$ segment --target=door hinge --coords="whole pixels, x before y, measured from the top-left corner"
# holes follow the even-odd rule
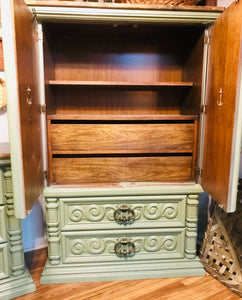
[[[196,167],[195,170],[195,175],[201,177],[202,175],[202,169],[198,167]]]
[[[200,108],[199,113],[206,113],[207,111],[207,105],[203,104],[199,106],[201,107]]]
[[[45,180],[49,181],[50,175],[50,174],[49,170],[45,170],[43,173],[44,180]]]
[[[206,35],[204,41],[205,46],[206,45],[210,45],[210,36],[208,35]]]
[[[211,37],[211,30],[207,30],[205,35],[204,38],[204,44],[206,45],[210,45]]]
[[[40,104],[40,113],[46,113],[46,104]]]
[[[43,35],[42,26],[40,24],[39,25],[36,18],[37,25],[38,23],[37,27],[37,40],[42,42],[43,43],[44,38],[43,40]]]

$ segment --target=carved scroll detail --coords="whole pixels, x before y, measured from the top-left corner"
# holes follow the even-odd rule
[[[120,204],[115,205],[103,204],[91,204],[89,205],[77,205],[69,208],[69,218],[72,222],[76,223],[81,222],[97,222],[105,220],[108,221],[115,221],[114,215],[117,210],[121,207]],[[158,220],[162,218],[171,220],[176,218],[178,213],[178,209],[176,205],[172,203],[168,204],[160,203],[151,203],[147,204],[128,204],[129,209],[133,211],[135,216],[132,219],[133,221],[142,219],[149,220]],[[121,205],[126,205],[125,203]]]
[[[136,253],[141,252],[158,252],[162,250],[172,251],[176,248],[177,244],[177,236],[155,236],[143,237],[121,238],[109,237],[105,238],[75,239],[70,243],[70,250],[73,255],[92,254],[115,254],[115,246],[123,239],[127,240],[127,244],[132,244],[135,251],[131,251]]]

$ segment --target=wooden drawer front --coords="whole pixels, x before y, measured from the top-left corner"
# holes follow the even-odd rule
[[[188,124],[179,123],[177,124],[51,124],[51,144],[53,153],[58,152],[67,153],[135,153],[140,152],[157,153],[168,153],[193,152],[194,127],[194,123]]]
[[[159,259],[181,258],[184,257],[184,237],[185,229],[181,228],[182,229],[148,229],[144,231],[138,229],[134,230],[119,230],[72,232],[61,232],[63,260],[63,263],[82,263],[116,261],[136,260]],[[117,251],[123,251],[119,254],[115,253],[115,247]],[[130,255],[126,254],[131,251]]]
[[[7,240],[7,225],[6,210],[5,206],[0,206],[0,243],[6,242]]]
[[[9,276],[9,268],[8,245],[7,243],[3,243],[5,244],[0,244],[0,279],[3,279]]]
[[[164,181],[168,182],[175,181],[180,182],[193,180],[192,167],[192,156],[156,156],[134,157],[114,157],[57,157],[52,159],[52,168],[53,172],[51,175],[52,179],[51,181],[56,184],[69,184],[94,183],[123,182],[143,182]]]
[[[132,196],[108,197],[78,198],[60,199],[61,230],[82,230],[107,229],[136,228],[167,227],[178,227],[185,226],[185,215],[186,195],[169,195],[165,196]]]

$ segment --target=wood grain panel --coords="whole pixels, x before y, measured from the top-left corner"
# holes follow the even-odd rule
[[[49,82],[49,78],[54,78],[54,63],[51,51],[52,39],[49,37],[48,30],[44,30],[46,29],[44,25],[43,26],[43,42],[44,62],[44,66],[45,86],[45,96],[46,102],[47,114],[52,114],[56,113],[56,108],[55,99],[53,96],[53,92],[50,87],[48,83]]]
[[[231,186],[235,184],[237,189],[237,182],[231,182],[231,171],[232,151],[235,141],[233,141],[233,133],[236,129],[235,122],[235,112],[236,103],[239,99],[237,94],[240,89],[238,77],[241,67],[241,44],[242,22],[242,2],[240,1],[232,4],[217,20],[212,30],[208,80],[207,107],[205,122],[203,165],[202,185],[212,197],[226,209],[228,204],[229,191]],[[221,106],[219,104],[221,99]]]
[[[26,215],[26,210],[30,210],[42,191],[43,185],[43,168],[42,157],[40,103],[38,77],[38,41],[36,29],[36,22],[33,22],[33,17],[23,0],[17,0],[15,1],[1,1],[1,6],[4,11],[2,15],[3,42],[5,75],[7,92],[8,111],[9,129],[9,135],[11,147],[11,158],[13,178],[14,201],[15,207],[15,216],[23,219]]]
[[[76,153],[105,153],[146,152],[152,153],[157,152],[163,153],[166,152],[193,152],[194,124],[185,124],[179,123],[177,124],[51,124],[51,135],[52,151],[55,152],[65,151],[71,153],[75,152]]]
[[[148,157],[77,157],[53,158],[52,162],[53,170],[53,184],[71,184],[94,183],[122,182],[124,181],[139,182],[164,181],[168,182],[175,181],[190,181],[193,179],[191,175],[192,157]]]
[[[169,114],[180,114],[180,109],[182,100],[186,94],[187,90],[183,88],[163,88],[159,91],[155,90],[131,90],[115,88],[111,89],[91,88],[73,88],[59,87],[54,90],[54,92],[56,103],[56,114],[91,114],[122,115],[126,114],[133,115]]]
[[[172,40],[168,34],[162,36],[159,32],[159,27],[150,29],[149,27],[134,28],[131,26],[116,27],[100,25],[99,28],[91,26],[84,26],[80,27],[79,32],[75,29],[77,36],[75,40],[75,47],[73,47],[73,37],[70,38],[66,36],[62,37],[60,35],[55,40],[55,78],[56,80],[111,81],[134,81],[142,82],[181,81],[182,75],[182,59],[179,50],[183,51],[183,46],[180,37]],[[172,43],[171,47],[167,41],[167,38]],[[160,41],[165,38],[166,44]]]
[[[183,114],[199,114],[199,109],[201,102],[201,90],[203,70],[203,63],[207,63],[203,61],[204,37],[204,33],[202,33],[198,40],[193,38],[193,45],[192,45],[183,67],[183,77],[182,77],[184,81],[189,80],[193,80],[193,88],[189,90],[182,104],[182,110],[181,110]]]

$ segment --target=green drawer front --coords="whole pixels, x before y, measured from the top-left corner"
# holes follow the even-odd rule
[[[6,243],[2,244],[0,244],[0,279],[3,279],[9,276],[9,266],[8,261],[9,263],[8,252],[8,244]]]
[[[139,261],[157,259],[159,260],[184,257],[184,245],[185,229],[148,229],[144,231],[140,230],[123,230],[83,232],[61,232],[62,250],[62,255],[63,263],[78,263],[103,262],[123,262],[129,260]]]
[[[0,243],[6,242],[7,240],[7,222],[6,213],[5,209],[6,210],[5,206],[0,206]]]
[[[60,222],[61,230],[84,230],[107,229],[137,228],[174,227],[181,227],[185,226],[185,217],[186,195],[174,195],[156,196],[129,196],[101,197],[79,198],[70,198],[60,199]]]

